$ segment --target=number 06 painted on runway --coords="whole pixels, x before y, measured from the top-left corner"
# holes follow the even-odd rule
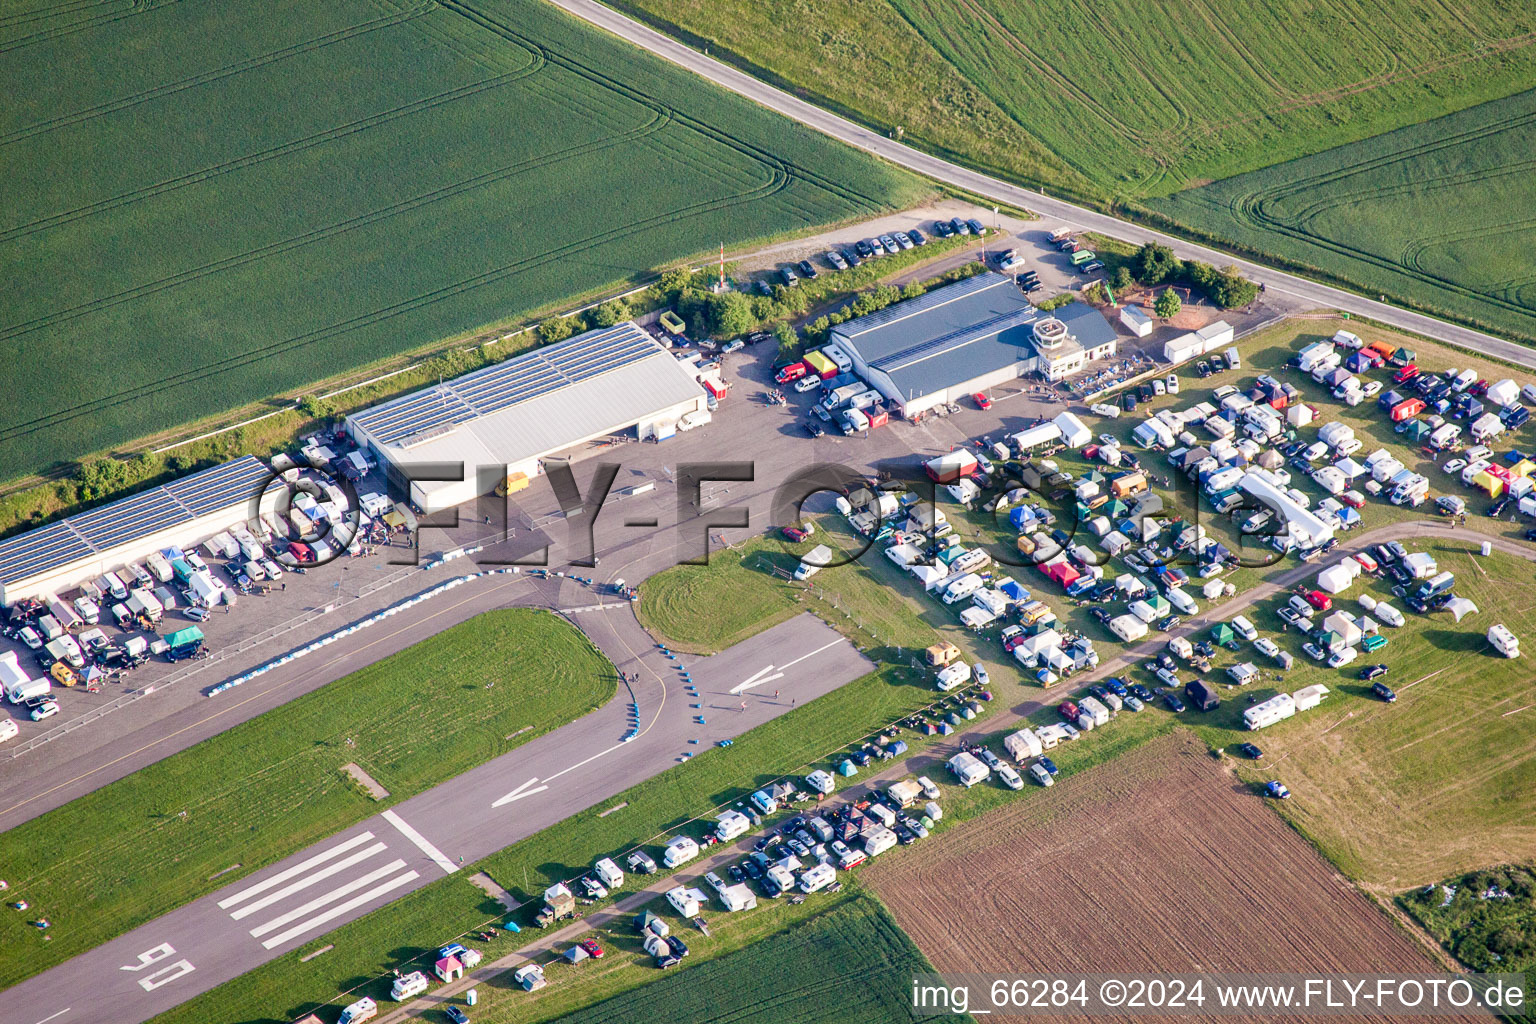
[[[145,977],[137,979],[140,986],[148,992],[187,975],[195,970],[194,964],[184,958],[159,969]],[[135,965],[124,965],[119,970],[136,972],[155,965],[175,955],[175,949],[168,943],[163,943],[138,955],[139,963]]]

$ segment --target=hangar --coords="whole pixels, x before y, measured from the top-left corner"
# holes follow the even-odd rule
[[[257,491],[281,488],[269,467],[257,458],[245,456],[0,542],[0,605],[9,606],[27,598],[57,595],[81,583],[159,550],[175,546],[190,546],[231,527],[258,517]]]
[[[1042,315],[1007,276],[986,271],[832,328],[831,341],[850,355],[856,372],[912,419],[935,407],[1037,371],[1050,380],[1063,379],[1092,361],[1114,354],[1118,335],[1100,313],[1083,303],[1072,302],[1050,315]]]
[[[707,396],[693,371],[632,321],[592,331],[361,411],[347,419],[347,429],[359,446],[373,453],[394,484],[423,510],[440,510],[468,502],[498,486],[515,492],[541,473],[543,458],[592,439],[633,429],[641,440],[669,438],[707,413]],[[453,480],[405,480],[404,467],[415,467],[418,476],[428,466]]]

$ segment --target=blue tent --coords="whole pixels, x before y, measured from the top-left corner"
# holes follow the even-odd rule
[[[1026,526],[1034,521],[1036,517],[1033,511],[1026,506],[1014,507],[1009,512],[1009,523],[1017,530],[1022,530]]]
[[[1336,512],[1337,518],[1343,528],[1349,529],[1359,525],[1362,520],[1360,513],[1356,509],[1346,506]]]
[[[1031,594],[1016,581],[1010,579],[1003,582],[998,588],[1010,601],[1018,603],[1028,602]]]

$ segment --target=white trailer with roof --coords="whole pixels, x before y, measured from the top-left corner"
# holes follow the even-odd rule
[[[1250,730],[1257,730],[1294,716],[1297,710],[1295,700],[1288,694],[1282,693],[1244,710],[1243,715],[1245,727]]]
[[[1021,762],[1030,757],[1040,756],[1043,752],[1043,745],[1039,737],[1031,729],[1022,729],[1004,738],[1003,745],[1006,752],[1015,760]]]

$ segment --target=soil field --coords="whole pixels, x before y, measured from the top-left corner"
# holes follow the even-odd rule
[[[1140,750],[992,813],[864,869],[863,882],[872,885],[939,972],[1142,972],[1154,963],[1160,973],[1289,971],[1393,973],[1434,969],[1430,956],[1366,898],[1353,890],[1318,854],[1186,732],[1149,742]],[[999,936],[1028,934],[1028,941],[998,941]],[[956,919],[963,905],[965,927]]]

